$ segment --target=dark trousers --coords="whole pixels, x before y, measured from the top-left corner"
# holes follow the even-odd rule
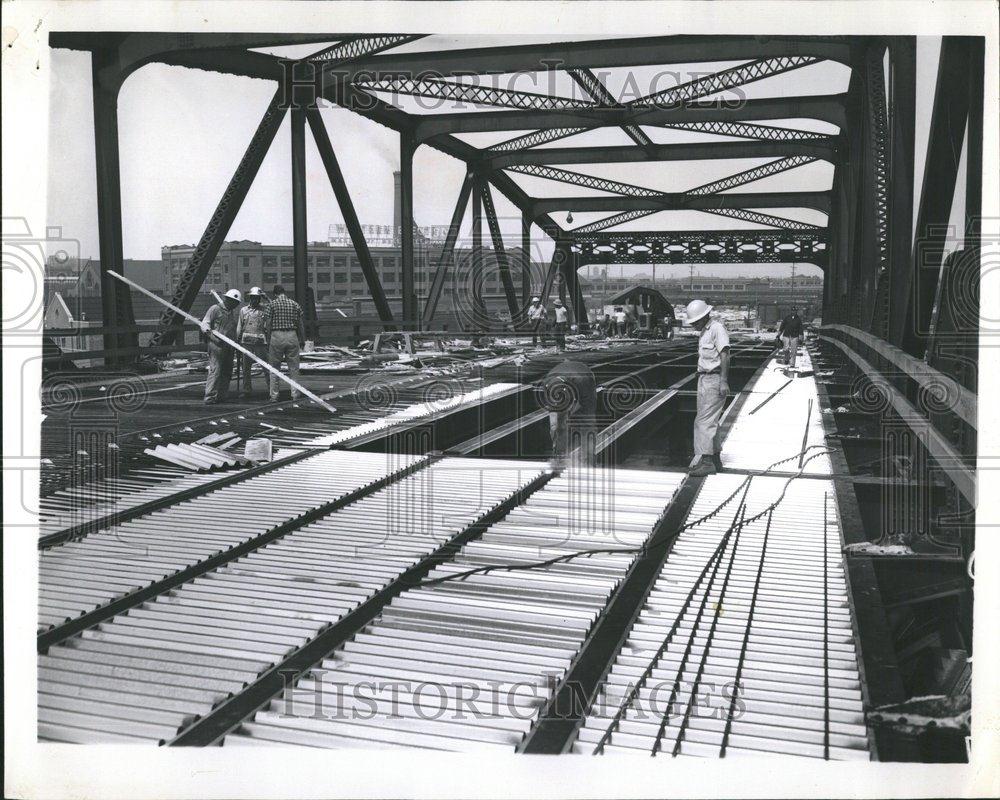
[[[553,327],[554,335],[557,347],[561,350],[564,350],[566,345],[566,338],[567,322],[556,322]]]

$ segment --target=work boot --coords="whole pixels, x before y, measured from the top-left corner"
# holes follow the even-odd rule
[[[716,474],[717,470],[711,458],[705,457],[703,456],[700,460],[694,467],[690,469],[688,474],[692,477],[704,477],[709,475]]]

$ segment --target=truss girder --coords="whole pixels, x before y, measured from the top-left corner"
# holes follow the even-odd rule
[[[818,229],[809,231],[690,231],[607,233],[577,236],[570,243],[570,251],[579,257],[579,265],[622,263],[773,263],[810,262],[825,266],[827,247],[827,231]]]
[[[309,56],[308,61],[332,63],[340,63],[379,53],[397,46],[423,38],[426,35],[372,35],[354,37],[347,39]]]
[[[775,126],[728,121],[707,121],[705,122],[687,122],[664,124],[659,127],[729,136],[746,139],[772,141],[800,141],[815,140],[828,141],[832,139],[831,135],[806,130]]]
[[[619,104],[604,90],[613,107],[632,109],[648,107],[670,107],[818,62],[820,59],[810,56],[792,56],[758,60],[687,82],[678,86],[642,97],[628,103]],[[513,150],[525,149],[573,135],[589,129],[585,127],[575,128],[555,128],[536,131],[511,139],[489,148],[493,152],[507,152]],[[590,81],[581,84],[590,91]],[[600,85],[595,75],[592,82]],[[574,78],[580,80],[575,73],[570,71]]]
[[[594,233],[631,221],[649,216],[658,212],[645,210],[630,210],[584,225],[577,227],[570,232],[573,234],[585,234]]]
[[[196,248],[180,278],[171,300],[172,304],[185,312],[189,311],[242,204],[285,115],[285,91],[279,88],[268,107]],[[151,347],[172,343],[183,317],[172,309],[166,309],[161,316],[158,329],[152,338]]]
[[[876,278],[876,294],[872,321],[873,333],[887,339],[889,331],[889,305],[891,293],[891,272],[889,268],[889,237],[888,218],[889,214],[888,125],[883,54],[886,48],[870,48],[866,58],[866,82],[868,151],[871,157],[870,190],[873,194],[875,243],[877,251]]]
[[[379,91],[397,95],[406,95],[480,105],[533,110],[554,110],[592,108],[599,106],[593,101],[530,92],[499,89],[487,86],[453,82],[432,78],[413,79],[409,78],[385,78],[356,81],[353,86],[367,92]]]
[[[616,106],[620,105],[611,93],[599,79],[588,69],[570,69],[569,74],[579,85],[587,91],[596,102],[611,106]],[[639,126],[632,124],[626,124],[621,128],[633,141],[642,146],[650,146],[652,142]]]
[[[515,165],[508,168],[512,172],[516,172],[544,178],[561,182],[628,196],[640,196],[653,197],[661,195],[659,191],[635,185],[542,165]]]
[[[794,156],[774,161],[688,190],[687,194],[702,195],[718,193],[743,185],[811,163],[818,160],[814,157],[804,156]]]
[[[737,209],[706,209],[707,212],[752,223],[772,226],[778,228],[792,230],[819,230],[818,226],[816,226],[782,217],[767,214],[747,209]]]

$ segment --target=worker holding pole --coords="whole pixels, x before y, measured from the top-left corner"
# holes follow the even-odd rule
[[[201,323],[202,333],[207,337],[208,359],[208,371],[205,390],[205,405],[213,405],[227,398],[232,374],[234,353],[233,348],[216,334],[220,334],[230,340],[236,336],[239,314],[239,309],[242,299],[241,293],[236,289],[229,289],[220,301],[209,308]]]
[[[687,320],[699,333],[698,362],[697,408],[694,423],[694,455],[689,472],[690,476],[701,477],[716,473],[716,438],[723,409],[729,392],[728,377],[730,354],[728,333],[722,321],[710,317],[712,306],[697,298],[686,306]]]

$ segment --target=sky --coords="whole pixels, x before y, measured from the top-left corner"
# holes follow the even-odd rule
[[[126,258],[159,259],[161,246],[197,243],[275,90],[271,82],[152,63],[130,75],[118,98],[124,251]],[[78,240],[81,256],[98,256],[90,54],[56,48],[52,53],[48,198],[49,224],[63,227],[63,237]],[[321,111],[362,223],[391,224],[393,212],[393,171],[399,167],[398,134],[347,110],[328,106]],[[227,237],[288,245],[292,241],[289,119],[285,120]],[[737,159],[724,161],[567,165],[567,169],[665,191],[681,191],[766,162],[770,159]],[[463,163],[423,146],[414,157],[414,206],[417,225],[447,225],[465,172]],[[743,87],[746,98],[845,91],[850,71],[838,64],[823,62]],[[675,85],[696,75],[733,65],[734,61],[602,71],[607,88],[622,99]],[[308,239],[325,241],[329,224],[344,222],[311,137],[307,134]],[[617,230],[735,228],[752,226],[701,211],[662,212],[622,226]],[[831,188],[832,166],[818,162],[742,187],[736,191],[795,191]],[[511,177],[533,196],[601,195],[606,193],[518,174]],[[790,275],[788,265],[699,266],[695,274]],[[520,244],[520,213],[496,191],[493,195],[502,228],[511,245]],[[555,142],[548,146],[631,143],[619,129],[605,128]],[[405,49],[473,47],[505,41],[500,37],[434,37]],[[705,141],[722,138],[644,126],[653,141]],[[918,52],[918,78],[933,82],[937,48],[925,44]],[[803,209],[775,209],[770,212],[822,226],[826,215]],[[554,74],[554,87],[560,95],[584,96],[565,73]],[[468,143],[483,147],[518,133],[464,135]],[[552,248],[547,236],[533,228],[535,258],[548,258]],[[790,120],[771,123],[828,132],[836,129],[815,120]],[[410,113],[430,113],[415,97],[388,98]],[[533,75],[517,76],[515,89],[545,91],[549,84],[532,87]],[[574,213],[572,228],[599,219],[607,213]],[[918,114],[928,116],[932,93],[918,93]],[[687,266],[662,266],[663,277],[688,275]],[[926,126],[917,125],[917,154],[926,147]],[[799,274],[820,274],[812,265],[798,265]],[[649,271],[649,266],[625,267],[625,274]],[[922,158],[914,163],[918,187],[922,174]],[[493,76],[498,85],[509,85],[511,76]],[[274,54],[303,55],[289,48],[275,49]],[[469,236],[469,213],[463,224],[463,236]],[[566,228],[564,214],[553,215]],[[510,37],[523,44],[529,37]]]

